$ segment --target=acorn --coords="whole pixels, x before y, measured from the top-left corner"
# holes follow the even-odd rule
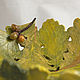
[[[25,35],[20,34],[18,38],[18,42],[21,43],[22,43],[26,40],[24,36]]]
[[[31,27],[34,22],[36,19],[35,17],[31,23],[30,22],[28,26],[21,30],[19,30],[19,26],[18,26],[14,24],[11,25],[12,32],[13,31],[10,36],[10,39],[15,40],[19,41],[18,42],[18,43],[22,43],[28,38],[21,34],[21,33],[25,31],[30,27]]]
[[[12,31],[19,31],[19,26],[18,26],[14,24],[12,24],[11,27]]]
[[[14,40],[18,38],[18,34],[20,33],[17,32],[13,32],[12,34],[11,32],[10,39]]]

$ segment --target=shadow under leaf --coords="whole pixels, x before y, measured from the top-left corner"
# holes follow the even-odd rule
[[[4,78],[6,80],[27,80],[27,76],[26,78],[27,75],[19,70],[17,66],[13,65],[11,65],[5,60],[4,60],[0,68],[0,76]]]

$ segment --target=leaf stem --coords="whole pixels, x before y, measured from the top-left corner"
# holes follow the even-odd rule
[[[27,27],[19,31],[19,35],[20,34],[32,26],[33,22],[34,23],[36,19],[35,17],[31,23],[29,23],[29,25]]]

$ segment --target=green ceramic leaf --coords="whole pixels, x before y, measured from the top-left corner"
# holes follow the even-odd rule
[[[12,33],[11,26],[6,26],[6,28],[5,29],[7,34],[10,35]]]
[[[59,67],[63,66],[61,65],[60,65],[63,61],[63,55],[65,50],[67,50],[67,47],[66,47],[68,40],[68,35],[66,31],[65,30],[63,25],[59,25],[59,23],[58,22],[53,20],[54,19],[48,19],[47,21],[43,23],[42,27],[39,31],[40,38],[39,38],[41,43],[41,45],[40,43],[42,50],[41,48],[41,52],[45,57],[46,58],[48,59],[50,65],[54,65],[53,69]]]
[[[12,59],[14,62],[14,58],[16,58],[20,56],[20,51],[18,45],[15,40],[13,41],[8,39],[8,35],[9,36],[5,31],[1,31],[0,29],[0,57],[1,55],[5,57],[4,58],[9,60],[11,62]]]

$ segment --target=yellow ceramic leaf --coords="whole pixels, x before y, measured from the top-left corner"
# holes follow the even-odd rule
[[[29,71],[27,76],[28,78],[28,80],[47,80],[49,73],[50,72],[46,71],[48,70],[43,67],[39,66],[33,66],[35,67],[31,66],[33,67],[29,68]]]
[[[47,21],[43,23],[42,27],[39,31],[39,33],[40,37],[39,37],[41,44],[40,43],[41,47],[41,54],[47,59],[48,59],[50,65],[55,65],[51,67],[53,67],[53,69],[56,68],[56,69],[62,66],[60,65],[63,61],[63,55],[65,50],[67,50],[67,47],[66,47],[68,40],[68,35],[66,31],[65,30],[63,25],[59,25],[59,23],[58,22],[53,20],[54,19],[48,19]]]
[[[63,71],[64,72],[60,74],[59,79],[60,80],[80,80],[80,76],[79,71],[73,70],[68,70],[70,69]]]
[[[67,32],[68,32],[69,36],[70,39],[71,37],[71,41],[68,41],[68,45],[67,50],[68,48],[68,53],[66,54],[64,54],[64,58],[65,58],[64,64],[69,65],[64,68],[67,68],[77,66],[75,65],[80,63],[80,19],[78,18],[74,20],[73,27],[70,27]]]
[[[65,70],[66,69],[55,72],[51,73],[48,78],[50,80],[79,80],[80,78],[80,71],[79,71],[75,69],[67,69]]]
[[[51,69],[51,66],[48,65],[48,60],[46,60],[43,56],[42,54],[41,56],[41,51],[38,35],[39,37],[38,31],[35,32],[37,33],[31,36],[33,36],[30,41],[26,40],[26,44],[24,45],[26,45],[23,51],[22,50],[22,54],[23,54],[18,62],[17,62],[21,68],[26,69],[33,65],[40,65],[46,67],[47,69]]]

